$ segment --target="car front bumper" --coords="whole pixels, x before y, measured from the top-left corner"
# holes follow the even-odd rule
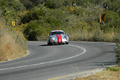
[[[63,41],[58,40],[54,40],[50,39],[50,42],[53,44],[68,44],[70,42],[68,40],[64,39],[61,40]]]

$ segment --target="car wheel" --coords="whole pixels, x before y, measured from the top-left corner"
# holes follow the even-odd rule
[[[66,42],[66,44],[69,44],[69,42]]]
[[[49,39],[48,44],[48,45],[52,45],[52,44]]]

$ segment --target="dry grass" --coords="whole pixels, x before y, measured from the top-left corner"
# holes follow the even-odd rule
[[[12,31],[8,28],[7,28],[5,24],[1,23],[0,24],[1,24],[0,27],[0,61],[7,61],[13,59],[15,59],[26,55],[27,51],[26,50],[26,44],[24,38],[22,38],[22,35],[16,31]]]
[[[70,38],[70,40],[75,41],[97,41],[110,42],[115,42],[115,41],[117,38],[117,36],[119,33],[113,31],[107,32],[102,31],[101,29],[95,30],[88,31],[90,30],[88,29],[83,29],[79,30],[79,29],[74,31],[70,30],[73,32],[68,33]]]
[[[120,67],[116,67],[116,69],[119,69],[119,71],[106,70],[95,74],[96,75],[90,75],[92,76],[78,78],[74,79],[75,80],[120,80],[120,71]]]
[[[73,33],[69,35],[70,39],[70,40],[75,41],[92,41],[93,35],[94,34],[87,32],[89,31],[84,30],[82,31],[71,32]]]
[[[20,57],[24,55],[25,55],[26,51],[27,50],[23,50],[23,49],[19,44],[15,42],[14,38],[9,34],[5,34],[3,35],[1,36],[3,37],[0,37],[1,40],[0,41],[1,46],[0,47],[0,61],[6,61]]]

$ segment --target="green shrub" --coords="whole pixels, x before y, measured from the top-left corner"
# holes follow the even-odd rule
[[[63,5],[66,6],[70,6],[71,5],[69,1],[71,0],[67,1],[69,0],[64,0]]]
[[[113,1],[109,3],[109,7],[108,8],[109,10],[113,10],[113,11],[118,13],[120,16],[120,0],[114,1],[116,0],[111,0]]]
[[[22,11],[26,9],[25,8],[23,4],[18,0],[0,0],[0,11],[4,17],[6,21],[6,23],[8,26],[12,26],[12,24],[11,24],[14,19],[14,21],[19,19],[18,18],[18,17],[17,13]],[[16,19],[16,18],[17,18],[17,19]]]
[[[97,30],[97,32],[96,30],[93,36],[93,41],[102,41],[101,38],[102,40],[103,32],[101,30]]]
[[[120,18],[118,13],[108,10],[107,9],[104,13],[106,14],[106,25],[107,23],[106,27],[119,27],[120,25]]]
[[[51,27],[57,27],[61,25],[60,19],[59,21],[57,18],[53,17],[47,17],[45,21],[51,25]]]
[[[52,28],[53,27],[58,26],[59,28],[60,25],[64,25],[66,21],[65,22],[65,17],[67,17],[67,15],[61,10],[63,9],[47,9],[45,13],[46,13],[45,16],[45,18],[44,18],[46,22],[50,24]]]
[[[45,2],[45,6],[51,9],[53,9],[58,8],[58,4],[54,1],[56,0],[48,0]]]
[[[15,21],[17,26],[20,26],[21,24],[25,24],[25,27],[27,24],[27,26],[24,32],[25,35],[28,40],[39,40],[35,37],[47,35],[49,30],[56,29],[62,29],[68,32],[70,35],[73,34],[73,38],[72,40],[84,40],[103,41],[115,41],[113,40],[117,39],[116,34],[120,32],[120,23],[119,11],[120,13],[119,5],[120,7],[119,2],[120,0],[115,1],[113,0],[0,0],[0,5],[2,9],[3,16],[5,16],[6,24],[11,26],[13,20],[14,21]],[[103,13],[104,13],[106,14],[107,22],[101,25],[99,23],[99,15]],[[77,36],[79,37],[74,36],[74,35],[79,34],[80,34],[80,31],[82,35]],[[37,31],[37,28],[41,28],[39,29]],[[38,33],[38,32],[42,32],[43,33]],[[35,27],[30,27],[33,26]],[[83,36],[82,38],[80,37]]]
[[[31,21],[27,26],[24,32],[25,37],[29,40],[37,40],[37,36],[42,35],[42,34],[44,30],[44,28],[39,25],[39,24],[34,21]]]
[[[41,4],[46,0],[29,0],[33,3],[32,4],[36,6],[36,5]],[[23,1],[24,0],[22,0],[22,1]]]
[[[24,5],[26,9],[31,9],[33,6],[32,2],[29,0],[20,0],[21,4],[22,2],[23,4]]]
[[[6,0],[7,1],[3,0],[0,0],[0,5],[1,7],[8,6],[8,1]]]
[[[116,59],[117,61],[116,62],[120,64],[120,36],[116,42],[116,46],[115,50],[116,54]]]
[[[37,9],[39,10],[32,10],[30,11],[25,15],[21,18],[21,22],[23,23],[27,23],[31,21],[32,20],[38,20],[43,19],[41,18],[45,15],[43,10],[41,9]]]
[[[5,7],[10,9],[11,8],[12,8],[16,11],[21,11],[25,9],[24,5],[18,0],[0,0],[0,6],[3,10]]]
[[[110,67],[107,67],[106,70],[117,71],[119,71],[119,69]]]

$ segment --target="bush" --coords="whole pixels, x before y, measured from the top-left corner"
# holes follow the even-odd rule
[[[106,70],[115,71],[119,71],[119,69],[110,67],[107,67]]]
[[[47,17],[46,20],[46,22],[50,24],[52,26],[50,27],[55,27],[60,26],[60,20],[59,20],[54,17]]]
[[[103,12],[106,14],[106,23],[107,25],[105,26],[110,27],[112,28],[115,27],[115,28],[120,26],[120,19],[119,14],[113,11],[107,10]]]
[[[34,21],[31,21],[27,26],[24,32],[25,37],[29,40],[33,40],[31,41],[36,40],[37,40],[37,36],[42,35],[42,34],[44,30],[44,28],[39,25],[39,24]]]
[[[45,19],[44,17],[45,22],[50,24],[52,28],[53,27],[57,27],[55,26],[59,27],[65,23],[65,21],[66,23],[65,18],[67,15],[64,13],[63,12],[61,9],[51,9],[49,10],[50,9],[46,10],[45,14],[46,12],[45,17]]]
[[[28,0],[20,0],[21,4],[22,2],[26,8],[27,9],[31,9],[33,6],[32,2]]]
[[[43,0],[30,0],[35,6],[39,4],[41,4],[45,1]]]
[[[18,0],[0,0],[0,7],[4,9],[5,7],[10,9],[11,7],[12,8],[16,11],[21,11],[25,9],[24,5]],[[11,10],[12,10],[13,9],[11,9]]]
[[[93,36],[93,41],[102,41],[101,38],[102,40],[103,32],[100,30],[97,31],[96,30]]]
[[[0,5],[3,10],[4,17],[6,20],[6,24],[9,25],[7,24],[11,25],[13,20],[14,21],[15,21],[18,27],[19,26],[24,23],[26,27],[27,24],[26,30],[25,28],[24,33],[27,39],[30,40],[38,40],[36,37],[47,35],[49,30],[56,29],[62,29],[68,32],[70,35],[73,34],[73,39],[71,40],[84,40],[103,41],[113,41],[118,38],[116,38],[116,33],[119,33],[120,31],[120,19],[119,14],[120,12],[119,5],[120,7],[119,2],[120,0],[115,1],[113,0],[5,0],[0,0]],[[103,13],[107,14],[106,15],[107,20],[105,24],[100,25],[99,20],[99,15]],[[76,36],[77,32],[82,34],[84,35],[79,35],[78,37],[74,36],[75,34]],[[36,28],[42,28],[40,29],[36,30],[38,29]],[[100,30],[95,30],[98,29]],[[80,37],[83,36],[82,38]]]
[[[114,0],[110,3],[109,4],[108,10],[109,8],[109,10],[113,10],[113,11],[118,13],[120,16],[120,0],[114,1]]]
[[[14,19],[14,21],[17,20],[18,20],[18,14],[17,13],[22,11],[26,9],[25,8],[23,4],[18,0],[0,0],[0,10],[2,11],[0,11],[4,17],[6,21],[6,24],[9,26],[11,26],[11,23]],[[17,19],[16,20],[16,18],[17,18]]]
[[[31,21],[32,20],[38,20],[43,19],[41,18],[45,15],[42,9],[37,9],[39,10],[32,10],[22,17],[21,20],[22,23],[27,23]]]
[[[116,42],[116,46],[117,46],[115,49],[116,55],[116,59],[117,61],[115,62],[119,63],[120,66],[120,36],[119,38]]]
[[[53,9],[58,8],[58,4],[54,1],[56,0],[48,0],[45,2],[45,6],[51,9]]]
[[[26,55],[27,51],[25,50],[27,49],[26,46],[26,40],[23,35],[23,34],[18,31],[14,30],[11,30],[9,25],[9,27],[6,27],[5,23],[4,25],[4,20],[3,22],[1,18],[0,20],[0,61],[8,61],[9,60],[18,58]]]

